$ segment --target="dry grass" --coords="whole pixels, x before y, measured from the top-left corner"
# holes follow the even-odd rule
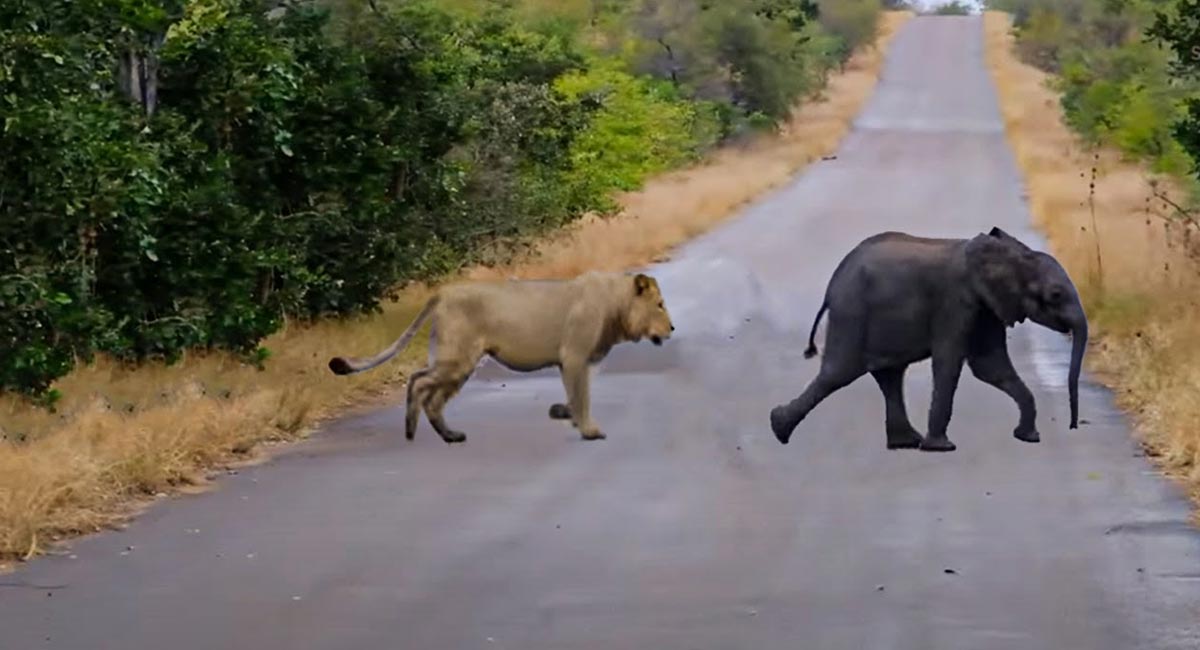
[[[331,322],[287,330],[270,337],[265,343],[275,353],[263,372],[221,354],[191,356],[175,365],[126,368],[105,359],[76,371],[58,383],[65,396],[57,415],[31,409],[11,397],[0,403],[9,435],[20,432],[32,439],[22,443],[4,443],[0,450],[0,558],[25,557],[44,549],[46,542],[119,522],[145,499],[206,483],[206,471],[232,462],[253,460],[260,443],[298,438],[313,421],[356,398],[361,399],[402,378],[402,373],[424,358],[424,341],[418,339],[399,362],[364,376],[336,377],[324,366],[329,357],[346,351],[378,349],[388,344],[416,313],[423,295],[414,289],[380,316],[343,323]]]
[[[1083,292],[1095,336],[1087,364],[1115,392],[1119,405],[1133,415],[1149,452],[1171,474],[1182,480],[1200,500],[1200,340],[1200,256],[1200,232],[1176,222],[1168,228],[1169,205],[1152,197],[1157,193],[1181,198],[1184,193],[1167,179],[1152,177],[1143,166],[1124,160],[1112,151],[1093,151],[1082,146],[1064,124],[1057,94],[1046,86],[1047,75],[1015,59],[1007,13],[986,13],[987,60],[997,86],[1008,135],[1024,175],[1033,217]]]
[[[0,423],[10,442],[0,443],[0,558],[28,557],[45,549],[47,542],[117,524],[150,498],[205,484],[212,469],[255,458],[261,443],[300,438],[321,418],[368,397],[382,395],[425,357],[425,339],[417,339],[400,361],[363,375],[338,377],[327,371],[326,360],[337,354],[361,355],[384,347],[409,323],[428,291],[415,286],[378,316],[287,329],[263,342],[274,354],[262,372],[220,354],[189,356],[176,365],[126,368],[105,359],[81,368],[56,384],[65,396],[55,415],[33,409],[11,397],[0,397]],[[823,99],[800,108],[781,135],[717,153],[702,165],[652,180],[643,190],[619,197],[625,213],[609,220],[590,219],[545,241],[536,257],[499,269],[471,269],[465,276],[569,277],[587,269],[621,269],[647,263],[732,214],[740,205],[784,181],[806,163],[832,152],[874,87],[885,50],[895,32],[911,13],[885,13],[877,47],[857,53],[843,73],[832,77]]]

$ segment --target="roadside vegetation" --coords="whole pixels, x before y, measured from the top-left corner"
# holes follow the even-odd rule
[[[1200,8],[1194,0],[1151,2],[1000,0],[992,6],[1010,13],[987,13],[987,56],[998,87],[1009,136],[1025,176],[1031,210],[1055,251],[1080,286],[1096,336],[1088,358],[1099,377],[1116,391],[1118,403],[1137,420],[1148,453],[1200,498],[1200,278],[1200,224],[1197,220],[1197,164],[1200,159],[1200,27]]]
[[[956,15],[961,16],[970,15],[974,13],[971,5],[967,3],[956,0],[949,0],[951,1],[935,6],[931,12],[933,15],[954,16]]]
[[[120,522],[132,504],[202,483],[211,469],[252,455],[258,444],[301,436],[317,418],[397,383],[425,351],[418,339],[401,362],[364,376],[333,377],[324,364],[333,354],[360,354],[387,344],[416,312],[429,284],[467,274],[553,277],[647,262],[721,219],[807,162],[832,150],[873,86],[882,53],[870,46],[909,14],[882,14],[876,0],[846,2],[649,0],[517,0],[265,2],[258,0],[76,2],[15,0],[0,8],[0,387],[0,558],[32,556],[53,540]]]

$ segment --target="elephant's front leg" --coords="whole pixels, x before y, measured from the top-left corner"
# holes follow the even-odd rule
[[[1013,433],[1014,437],[1025,442],[1036,443],[1040,441],[1040,435],[1036,428],[1036,407],[1034,397],[1017,373],[1008,354],[1002,337],[999,345],[975,354],[968,358],[968,363],[973,373],[978,379],[995,387],[1007,394],[1016,402],[1020,412],[1019,422]]]
[[[932,358],[933,380],[933,394],[929,415],[928,434],[919,447],[924,451],[954,451],[957,447],[948,439],[947,432],[948,424],[951,418],[953,401],[958,382],[960,378],[965,355],[961,349],[956,346],[945,346],[940,350],[935,350]]]
[[[903,381],[906,367],[875,370],[871,372],[885,398],[885,425],[888,449],[910,449],[919,447],[923,439],[911,424],[907,415],[903,392]]]

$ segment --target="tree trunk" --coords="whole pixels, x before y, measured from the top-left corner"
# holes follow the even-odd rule
[[[157,104],[159,60],[158,53],[165,39],[165,33],[157,33],[150,36],[145,46],[130,45],[119,60],[118,84],[122,93],[131,101],[138,103],[149,117],[154,114]]]

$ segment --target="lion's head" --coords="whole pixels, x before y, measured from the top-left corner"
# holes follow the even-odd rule
[[[648,337],[655,345],[661,345],[663,341],[669,339],[674,328],[669,314],[665,306],[657,281],[648,275],[640,273],[633,277],[634,293],[625,316],[625,328],[628,335],[635,341]]]

